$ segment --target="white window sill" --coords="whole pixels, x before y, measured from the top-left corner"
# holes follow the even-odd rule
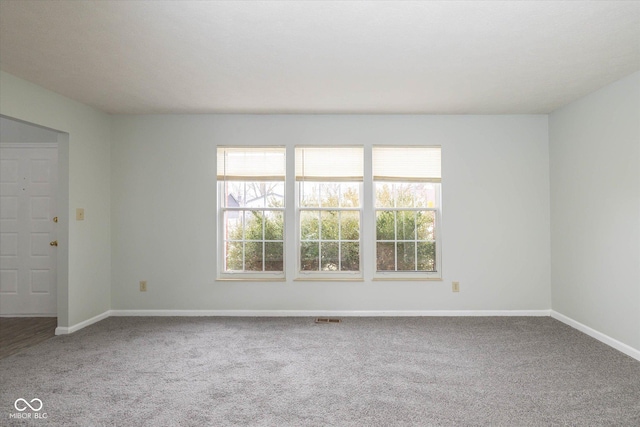
[[[276,278],[254,277],[221,277],[216,279],[216,282],[286,282],[286,278],[282,277]]]
[[[432,277],[434,276],[428,277],[418,277],[398,276],[390,276],[386,277],[376,277],[372,278],[372,281],[397,281],[395,282],[402,281],[443,281],[442,277]]]

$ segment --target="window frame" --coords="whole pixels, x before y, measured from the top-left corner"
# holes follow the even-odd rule
[[[271,281],[285,281],[287,269],[287,204],[288,200],[287,193],[287,175],[285,170],[284,180],[264,180],[256,179],[232,180],[216,179],[217,205],[216,215],[217,227],[217,248],[216,281],[256,281],[260,282]],[[227,212],[244,212],[256,211],[261,212],[268,211],[281,212],[283,217],[283,232],[282,241],[276,240],[275,242],[282,243],[283,247],[282,271],[225,271],[226,263],[226,245],[228,241],[225,237],[225,216]],[[283,207],[270,207],[266,206],[258,207],[227,207],[225,184],[230,182],[275,182],[283,184]],[[216,156],[218,156],[218,149],[223,148],[271,149],[275,148],[282,149],[286,166],[287,156],[287,149],[283,146],[231,146],[216,146]],[[243,237],[242,242],[246,243],[243,224]],[[264,237],[260,242],[269,242]],[[266,260],[262,259],[263,267]]]
[[[415,182],[432,182],[435,186],[435,207],[413,208],[398,208],[394,206],[394,210],[434,211],[435,225],[435,271],[377,271],[377,212],[390,209],[376,207],[376,183],[389,181],[385,179],[375,179],[372,171],[373,151],[377,145],[363,146],[364,175],[362,181],[343,181],[358,184],[359,198],[359,207],[323,207],[315,206],[303,207],[300,203],[300,186],[309,181],[297,180],[295,168],[295,149],[302,146],[229,146],[219,145],[216,151],[221,148],[236,148],[259,149],[279,148],[283,150],[286,168],[283,180],[265,181],[282,183],[284,190],[283,197],[284,207],[227,207],[225,184],[235,180],[220,179],[219,170],[216,179],[217,204],[216,215],[218,237],[216,247],[217,253],[216,280],[223,281],[267,282],[272,281],[321,281],[328,282],[351,281],[442,281],[442,248],[443,244],[442,219],[442,180],[435,181],[415,180],[392,180],[398,183]],[[359,271],[301,271],[301,213],[305,211],[357,211],[359,216]],[[283,247],[282,271],[273,272],[265,271],[225,271],[226,263],[225,214],[234,211],[280,211],[283,217],[282,243]],[[413,146],[407,145],[392,146],[400,150]],[[258,179],[246,179],[245,182],[263,182]],[[326,144],[327,148],[337,145]],[[344,182],[329,180],[325,182]],[[398,241],[396,233],[394,242]]]
[[[435,183],[435,192],[436,206],[431,208],[427,207],[376,207],[376,191],[375,186],[376,182],[385,182],[383,181],[373,181],[373,201],[372,205],[373,213],[374,240],[373,279],[376,280],[441,280],[442,276],[441,265],[441,249],[442,245],[441,218],[441,183]],[[435,255],[435,271],[383,271],[377,270],[377,246],[378,240],[376,236],[377,232],[377,213],[383,211],[411,211],[415,212],[422,211],[434,212],[434,219],[435,227],[434,231]],[[394,240],[387,240],[387,242],[392,242],[396,243],[403,240],[397,240],[397,222],[396,224],[396,235]],[[414,242],[420,242],[417,238]],[[397,183],[406,183],[406,181],[399,182]]]
[[[436,145],[373,145],[371,149],[372,172],[370,185],[371,191],[370,205],[373,239],[372,238],[373,247],[371,251],[372,257],[372,280],[411,281],[442,281],[442,187],[441,172],[442,162],[441,158],[442,146]],[[435,225],[435,272],[421,271],[377,271],[377,212],[386,210],[407,211],[433,211]],[[376,148],[399,150],[415,148],[422,149],[438,148],[440,158],[437,168],[433,170],[436,175],[412,179],[411,177],[389,177],[376,179],[375,162],[375,152]],[[421,208],[406,208],[394,206],[393,208],[376,207],[376,201],[377,197],[376,184],[384,182],[407,183],[431,183],[435,185],[435,207],[431,208],[427,207]],[[396,233],[394,242],[398,241]]]
[[[225,193],[224,186],[226,181],[220,181],[218,185],[219,201],[220,205],[218,215],[218,235],[221,236],[218,240],[218,280],[230,279],[235,280],[243,279],[250,280],[284,280],[286,275],[286,231],[287,227],[286,222],[286,206],[281,208],[269,207],[225,207],[223,204]],[[229,271],[225,270],[226,262],[226,253],[225,246],[230,241],[224,238],[225,230],[225,214],[228,212],[264,212],[266,211],[281,212],[283,216],[283,236],[282,240],[274,240],[273,242],[283,244],[283,271]],[[264,244],[271,241],[264,239],[264,235],[262,240],[247,240],[244,235],[241,243],[252,242],[260,242]],[[244,223],[243,225],[243,235],[245,229]],[[263,258],[262,263],[267,262]]]
[[[295,268],[296,274],[294,280],[301,281],[363,281],[363,269],[364,254],[362,242],[363,238],[363,229],[364,207],[363,199],[364,187],[364,183],[355,181],[334,181],[339,184],[349,182],[358,184],[359,198],[359,205],[357,208],[353,207],[304,207],[300,205],[300,187],[310,181],[295,181],[295,193],[296,249],[296,264]],[[301,238],[301,213],[307,211],[347,211],[358,212],[359,218],[359,232],[358,236],[359,254],[359,271],[302,271],[300,267],[302,259],[301,255],[302,243],[304,242]],[[330,182],[320,181],[316,181],[320,184]],[[318,240],[319,244],[323,240]],[[339,239],[338,243],[343,240]]]

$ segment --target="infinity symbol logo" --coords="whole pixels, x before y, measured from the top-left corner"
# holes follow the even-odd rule
[[[29,402],[23,398],[18,398],[14,403],[14,405],[15,409],[21,412],[25,411],[28,407],[29,408],[33,411],[39,411],[42,409],[43,405],[42,401],[40,399],[36,398],[33,399]],[[20,408],[19,406],[19,402],[23,403]],[[36,403],[33,407],[32,405],[35,401]],[[27,405],[25,406],[22,405]]]

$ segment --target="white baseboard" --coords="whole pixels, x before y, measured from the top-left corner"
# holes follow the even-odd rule
[[[568,325],[592,337],[629,356],[640,361],[640,350],[634,348],[587,326],[564,315],[553,310],[551,310],[551,317]]]
[[[57,327],[55,331],[55,335],[59,335],[70,334],[90,325],[100,321],[109,317],[110,315],[110,310],[105,312],[84,321],[69,327]]]
[[[542,317],[550,315],[550,310],[423,310],[415,311],[393,310],[334,310],[217,310],[111,310],[110,316],[209,316],[232,317],[305,317],[328,316],[355,317],[429,317],[436,316],[457,317],[480,316],[531,316]]]

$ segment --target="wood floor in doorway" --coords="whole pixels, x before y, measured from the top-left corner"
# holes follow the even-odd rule
[[[0,359],[19,352],[27,348],[40,343],[54,336],[57,323],[57,318],[53,317],[11,317],[13,318],[0,317]]]

